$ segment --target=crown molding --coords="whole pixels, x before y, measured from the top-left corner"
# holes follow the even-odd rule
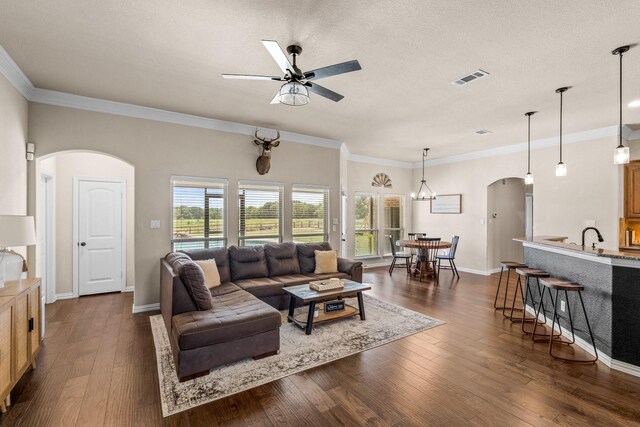
[[[275,129],[263,128],[241,123],[233,122],[159,109],[54,91],[35,87],[2,46],[0,46],[0,72],[27,100],[31,102],[149,120],[238,134],[252,136],[256,129],[275,132]],[[337,140],[291,132],[281,131],[281,139],[292,142],[340,150],[342,155],[353,162],[408,169],[422,168],[422,161],[411,162],[354,154],[350,153],[345,143]],[[425,161],[425,167],[429,167],[526,151],[528,143],[519,143],[512,145],[435,159]],[[563,143],[567,144],[618,135],[618,126],[612,126],[564,135]],[[550,147],[558,144],[558,137],[532,141],[531,146],[532,150]],[[640,141],[640,130],[633,131],[624,125],[623,136],[628,141]]]
[[[410,162],[388,159],[354,154],[350,153],[348,147],[343,143],[340,148],[341,154],[343,156],[349,161],[360,163],[371,164],[392,167],[407,169],[412,169],[414,166],[413,162]]]
[[[527,142],[517,144],[450,156],[425,161],[425,167],[429,167],[497,156],[514,153],[527,151]],[[619,126],[610,126],[569,134],[563,135],[563,145],[588,141],[608,137],[618,136],[619,132]],[[531,141],[531,149],[534,150],[557,146],[559,143],[559,137],[551,137],[542,139]],[[624,125],[623,130],[623,136],[626,129],[632,137],[634,134],[640,140],[640,131],[632,131]],[[413,162],[413,168],[421,168],[421,162]],[[634,139],[625,138],[629,141]]]
[[[34,87],[32,83],[13,60],[6,50],[0,45],[0,71],[15,88],[28,100],[29,100]]]
[[[269,131],[275,133],[275,129],[264,128],[246,124],[187,114],[130,104],[83,96],[51,90],[36,88],[11,57],[5,49],[0,46],[0,73],[30,102],[116,115],[175,124],[230,133],[253,136],[256,129]],[[281,140],[333,149],[340,149],[342,143],[336,140],[291,132],[281,131]]]
[[[38,88],[34,88],[29,99],[32,102],[115,115],[162,122],[237,134],[253,136],[256,129],[270,131],[275,133],[276,129],[264,128],[240,123],[181,113],[136,105],[77,95]],[[285,131],[280,131],[281,140],[310,145],[314,145],[334,149],[340,149],[341,142],[331,139],[318,137]]]

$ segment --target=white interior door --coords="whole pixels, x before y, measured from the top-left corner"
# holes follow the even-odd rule
[[[123,231],[123,206],[124,182],[98,181],[80,179],[77,187],[78,265],[78,295],[84,295],[118,291],[123,289],[124,276],[123,267],[124,240]]]

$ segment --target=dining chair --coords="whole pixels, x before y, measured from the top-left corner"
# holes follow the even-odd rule
[[[396,265],[397,259],[404,260],[405,264],[401,264],[398,266],[405,266],[408,274],[410,274],[411,270],[411,266],[413,254],[409,253],[409,254],[403,252],[401,253],[396,252],[396,245],[394,241],[392,235],[388,235],[390,243],[392,255],[393,255],[393,259],[389,269],[389,274],[391,275]]]
[[[441,240],[441,238],[418,237],[417,240],[419,244],[419,252],[417,264],[420,266],[420,275],[419,279],[422,280],[424,273],[431,269],[435,279],[438,280],[437,263],[437,253]]]
[[[437,254],[437,262],[438,276],[439,274],[442,260],[447,260],[451,266],[448,267],[444,266],[443,269],[448,269],[452,270],[452,274],[455,276],[460,277],[455,264],[455,256],[459,240],[459,236],[455,235],[451,241],[451,246],[449,250],[446,254]]]

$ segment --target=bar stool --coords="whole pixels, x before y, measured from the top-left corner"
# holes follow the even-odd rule
[[[544,318],[544,322],[539,321],[538,317],[532,318],[526,318],[526,304],[530,295],[534,310],[536,309],[536,305],[529,281],[530,278],[535,278],[539,295],[542,295],[540,282],[540,278],[546,278],[550,276],[549,273],[542,270],[530,268],[517,268],[516,271],[518,278],[516,285],[516,293],[514,294],[513,305],[515,305],[515,301],[519,288],[521,295],[524,294],[523,303],[522,315],[521,319],[513,319],[513,307],[512,309],[510,318],[514,322],[521,322],[521,326],[522,332],[526,334],[531,334],[535,332],[535,328],[540,324],[541,325],[546,323],[546,312],[542,298],[540,300],[538,305],[542,307]],[[534,330],[533,332],[525,331],[524,324],[530,322],[534,323]],[[523,292],[522,277],[525,277],[524,291]]]
[[[506,318],[510,318],[505,313],[507,298],[508,291],[510,279],[510,272],[515,269],[520,268],[527,268],[527,265],[525,264],[513,261],[500,261],[501,267],[498,285],[494,301],[494,309],[498,310],[502,309],[502,315]],[[497,302],[499,295],[503,273],[505,267],[507,270],[506,285],[505,285],[503,305],[502,307],[497,306]],[[513,310],[513,304],[512,307]]]
[[[557,315],[557,311],[558,296],[560,291],[564,292],[571,330],[572,338],[570,342],[563,341],[557,337],[558,339],[554,336],[549,338],[549,354],[553,357],[560,360],[577,363],[595,363],[598,359],[598,353],[595,345],[595,341],[581,294],[585,287],[576,283],[556,278],[549,277],[542,280],[544,294],[545,289],[549,289],[549,294],[552,298],[553,306],[553,319],[551,329],[553,335],[556,317],[558,320],[558,324],[560,327],[559,319]],[[572,317],[568,296],[568,292],[577,292],[581,305],[596,358],[583,360],[564,358],[553,354],[553,344],[555,343],[571,345],[575,343],[575,335]],[[555,290],[555,297],[552,297],[552,290]]]

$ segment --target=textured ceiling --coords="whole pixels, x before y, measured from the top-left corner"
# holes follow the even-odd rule
[[[569,133],[617,124],[617,98],[618,60],[609,52],[620,45],[639,43],[640,0],[513,1],[344,1],[99,0],[3,0],[0,4],[0,43],[37,87],[330,138],[346,142],[352,153],[401,160],[420,161],[422,147],[431,147],[430,159],[526,141],[526,110],[540,111],[532,120],[533,139],[556,136],[558,127],[558,86],[573,86],[565,95],[565,133]],[[279,87],[277,82],[222,80],[220,73],[279,74],[278,68],[259,40],[276,39],[283,48],[296,41],[304,48],[299,63],[302,71],[358,58],[363,70],[322,80],[320,84],[346,96],[337,104],[312,94],[311,104],[300,108],[268,104]],[[625,104],[640,97],[640,46],[625,55]],[[461,88],[449,82],[479,68],[492,74]],[[640,108],[625,108],[625,123],[640,124]],[[485,128],[495,133],[480,137],[473,132]]]

